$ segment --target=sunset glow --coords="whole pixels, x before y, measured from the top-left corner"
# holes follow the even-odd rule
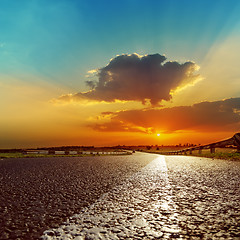
[[[0,148],[37,147],[47,146],[80,145],[108,146],[117,145],[153,145],[187,143],[206,143],[230,137],[240,129],[240,16],[240,1],[145,1],[73,1],[69,0],[57,1],[24,1],[1,1],[0,8]]]

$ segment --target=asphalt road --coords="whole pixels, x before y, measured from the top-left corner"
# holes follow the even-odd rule
[[[0,202],[1,228],[0,239],[31,239],[38,238],[41,234],[43,239],[162,239],[240,239],[240,190],[239,186],[240,174],[240,162],[181,156],[165,156],[141,153],[137,153],[130,156],[109,157],[38,159],[16,159],[0,161]]]
[[[181,234],[183,238],[198,239],[240,239],[240,162],[236,162],[223,160],[214,160],[205,158],[176,156],[165,157],[167,163],[169,179],[173,195],[173,200],[177,206],[178,224],[181,229]]]
[[[101,195],[109,191],[116,185],[120,184],[124,179],[138,171],[156,157],[155,156],[147,157],[143,156],[136,158],[131,156],[81,157],[64,157],[44,158],[6,159],[0,160],[0,239],[38,239],[46,229],[58,226],[69,217],[78,212],[84,207],[88,206],[98,199]]]

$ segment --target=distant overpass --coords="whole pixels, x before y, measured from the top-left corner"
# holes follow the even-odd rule
[[[191,155],[194,150],[198,150],[199,152],[199,154],[201,154],[203,149],[209,149],[211,153],[215,153],[215,149],[217,148],[234,147],[237,149],[237,152],[240,152],[240,133],[236,133],[233,137],[213,143],[210,144],[197,146],[180,150],[164,152],[162,154],[170,155],[187,154],[189,153]]]

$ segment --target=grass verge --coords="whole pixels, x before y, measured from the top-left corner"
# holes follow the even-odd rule
[[[0,159],[9,158],[30,158],[47,157],[86,157],[93,156],[91,157],[98,156],[119,156],[130,155],[130,153],[122,154],[103,154],[79,154],[69,155],[51,154],[26,154],[17,152],[15,153],[0,153]]]
[[[234,161],[240,161],[240,153],[234,152],[234,153],[218,152],[216,153],[203,153],[201,154],[195,153],[192,155],[191,156],[205,157],[209,158],[218,159],[222,159]]]
[[[28,158],[45,157],[81,157],[86,155],[81,154],[75,155],[57,155],[49,154],[51,155],[45,154],[32,154],[16,153],[0,153],[0,158]]]

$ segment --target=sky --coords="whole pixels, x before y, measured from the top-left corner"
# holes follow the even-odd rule
[[[0,0],[0,148],[22,148],[52,146],[81,145],[107,146],[120,145],[162,145],[185,143],[203,144],[231,137],[240,129],[240,6],[240,0],[181,0],[123,0],[119,1],[75,0]]]

